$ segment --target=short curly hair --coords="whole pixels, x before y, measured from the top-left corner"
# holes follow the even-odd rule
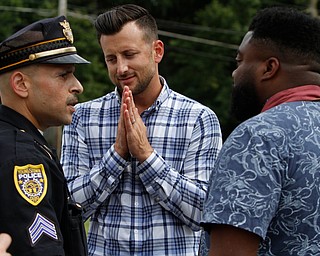
[[[252,38],[268,46],[273,46],[277,48],[279,52],[285,53],[301,57],[305,60],[309,59],[320,63],[320,20],[312,17],[305,13],[296,9],[285,7],[269,7],[259,11],[253,19],[249,27],[249,31],[253,31]]]

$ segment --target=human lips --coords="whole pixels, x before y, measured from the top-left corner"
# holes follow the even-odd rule
[[[75,112],[75,106],[78,102],[79,101],[75,98],[74,98],[72,99],[71,99],[67,101],[67,105],[71,110],[72,113]]]
[[[132,83],[132,82],[134,78],[134,76],[128,76],[124,77],[118,77],[118,81],[121,83],[122,83],[126,85]]]
[[[70,108],[71,113],[74,113],[75,111],[75,107],[72,105],[68,105],[69,110]]]

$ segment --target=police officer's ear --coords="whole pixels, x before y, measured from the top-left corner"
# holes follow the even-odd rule
[[[24,98],[28,97],[29,90],[31,81],[29,76],[18,70],[17,71],[13,71],[10,77],[10,84],[12,89],[15,94],[22,98]]]

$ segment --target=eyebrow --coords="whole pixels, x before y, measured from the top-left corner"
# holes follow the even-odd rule
[[[68,64],[60,69],[63,71],[69,73],[74,73],[76,69],[75,65],[71,64],[70,65]]]

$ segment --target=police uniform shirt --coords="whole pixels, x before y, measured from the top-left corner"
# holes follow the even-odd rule
[[[44,138],[32,123],[24,117],[10,108],[0,105],[0,200],[1,204],[0,219],[0,232],[5,232],[11,235],[13,240],[11,245],[8,250],[13,256],[28,255],[36,256],[39,255],[65,255],[63,248],[63,227],[66,220],[64,218],[67,205],[67,188],[65,179],[61,168],[55,154],[50,151]]]

